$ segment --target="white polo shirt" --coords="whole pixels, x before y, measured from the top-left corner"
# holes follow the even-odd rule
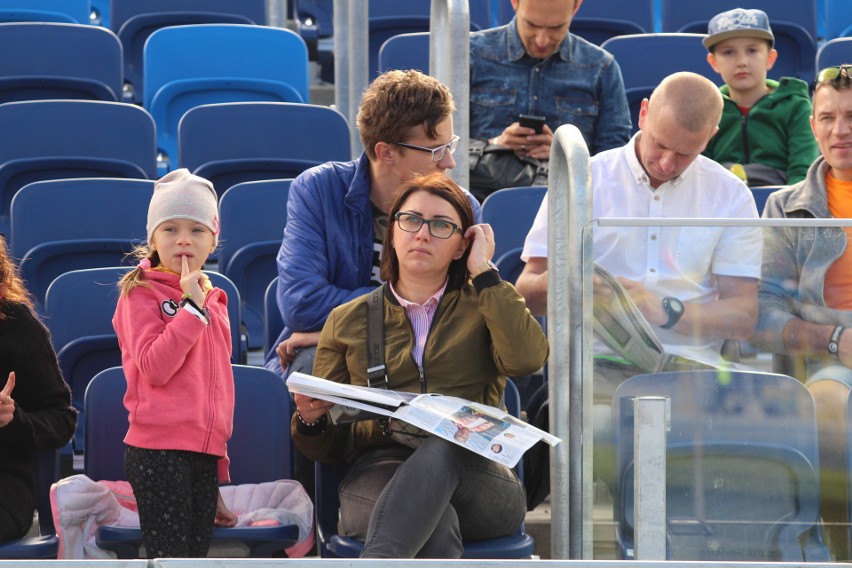
[[[641,282],[647,288],[661,297],[674,296],[685,302],[706,302],[719,298],[714,275],[760,278],[762,231],[754,227],[594,227],[594,259],[615,275]],[[653,189],[636,155],[637,133],[625,146],[600,153],[591,159],[591,176],[593,187],[593,218],[757,218],[758,214],[751,192],[744,183],[716,162],[699,155],[680,176]],[[722,342],[703,339],[674,331],[654,328],[667,352],[697,359],[718,361]],[[547,257],[547,200],[545,196],[525,243],[521,258]]]

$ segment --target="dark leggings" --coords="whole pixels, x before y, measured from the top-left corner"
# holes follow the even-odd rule
[[[210,455],[187,451],[171,450],[150,450],[127,446],[124,458],[125,473],[132,487],[137,501],[143,540],[148,558],[198,558],[207,556],[212,535],[218,496],[217,457]]]

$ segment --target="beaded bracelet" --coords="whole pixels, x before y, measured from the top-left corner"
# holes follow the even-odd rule
[[[188,292],[184,292],[182,296],[181,297],[181,301],[188,299],[191,299],[192,295],[192,294]]]
[[[312,422],[306,422],[302,416],[298,408],[295,413],[298,421],[305,426],[309,428],[313,428],[319,425],[325,418],[325,414],[324,414]]]

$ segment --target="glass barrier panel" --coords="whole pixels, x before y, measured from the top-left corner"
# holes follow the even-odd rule
[[[850,555],[847,401],[852,380],[852,333],[842,334],[852,323],[852,250],[845,252],[850,221],[662,219],[600,219],[586,229],[593,242],[595,269],[583,281],[594,288],[585,314],[594,332],[592,369],[584,374],[584,412],[591,415],[592,430],[583,433],[592,464],[584,463],[584,479],[590,480],[593,508],[585,516],[592,529],[594,559],[633,559],[636,544],[635,471],[640,447],[634,448],[634,399],[659,395],[670,399],[670,430],[666,437],[665,472],[666,552],[670,560],[723,561],[847,561]]]

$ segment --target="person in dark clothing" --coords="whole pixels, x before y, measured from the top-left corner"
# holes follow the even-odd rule
[[[32,525],[35,508],[35,486],[34,453],[63,447],[73,436],[76,426],[76,410],[72,407],[70,390],[62,377],[48,331],[34,313],[32,300],[7,252],[5,239],[0,235],[0,387],[0,479],[0,543],[24,537]]]

